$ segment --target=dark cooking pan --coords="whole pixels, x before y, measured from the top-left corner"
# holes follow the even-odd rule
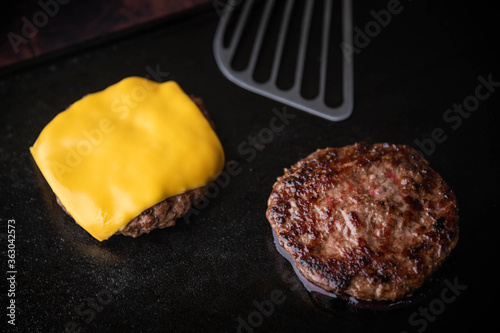
[[[212,4],[175,19],[95,44],[7,71],[0,77],[1,143],[0,153],[2,268],[2,331],[37,332],[151,332],[455,332],[473,323],[478,331],[488,327],[491,292],[495,287],[492,270],[497,203],[498,172],[494,159],[499,146],[496,138],[500,77],[496,69],[497,52],[492,46],[489,9],[441,2],[401,1],[402,11],[393,15],[390,22],[362,44],[354,55],[354,105],[352,115],[344,121],[331,122],[245,90],[227,80],[216,65],[211,47],[219,16]],[[264,215],[273,183],[285,168],[319,148],[344,146],[358,141],[405,143],[419,150],[457,195],[460,220],[460,238],[457,246],[433,281],[414,301],[394,309],[357,307],[344,299],[332,299],[308,292],[296,276],[290,263],[275,250],[272,231]],[[155,231],[135,239],[118,235],[98,243],[63,212],[28,151],[43,127],[57,114],[87,93],[99,91],[125,77],[134,75],[164,80],[175,79],[187,92],[203,98],[232,168],[218,182],[207,203],[173,227]],[[353,30],[366,34],[367,24],[376,25],[376,15],[393,1],[379,1],[367,3],[353,2]]]

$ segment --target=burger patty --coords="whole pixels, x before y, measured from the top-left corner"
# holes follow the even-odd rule
[[[281,247],[290,254],[298,270],[311,282],[329,292],[368,301],[379,300],[395,301],[411,295],[427,281],[450,253],[458,242],[458,210],[454,194],[444,181],[414,149],[405,145],[357,143],[346,147],[321,149],[299,161],[278,178],[268,201],[267,217]]]
[[[127,236],[137,237],[144,233],[148,233],[155,229],[169,227],[176,224],[176,220],[188,212],[192,205],[201,201],[205,194],[205,187],[201,187],[196,189],[185,192],[167,199],[142,212],[139,216],[130,221],[124,229],[115,233]]]
[[[161,202],[145,210],[138,216],[130,221],[123,230],[118,231],[114,234],[121,234],[126,236],[137,237],[144,233],[148,233],[155,229],[169,227],[176,224],[176,220],[186,214],[192,206],[198,203],[204,198],[206,189],[208,185],[206,185],[168,198]],[[210,118],[207,110],[204,105],[202,98],[191,95],[190,97],[207,119],[212,127],[215,127],[213,122]],[[65,212],[69,214],[58,198],[57,203],[63,208]]]

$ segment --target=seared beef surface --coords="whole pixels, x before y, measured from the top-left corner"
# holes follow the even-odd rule
[[[116,234],[121,234],[128,236],[137,237],[144,233],[148,233],[155,229],[169,227],[176,224],[176,220],[188,212],[192,205],[201,201],[204,196],[205,187],[201,187],[169,198],[151,207],[129,222],[123,230],[117,232]]]
[[[450,253],[458,241],[458,212],[455,195],[443,180],[413,148],[404,145],[359,143],[341,148],[329,148],[318,150],[285,171],[284,175],[278,178],[268,201],[267,217],[279,240],[279,245],[291,254],[299,271],[310,281],[330,292],[341,295],[352,296],[361,300],[397,300],[411,295],[426,282]]]

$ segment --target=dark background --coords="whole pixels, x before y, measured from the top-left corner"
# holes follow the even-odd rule
[[[149,27],[162,22],[165,18],[169,18],[186,10],[195,8],[202,4],[209,4],[211,0],[144,0],[140,1],[128,0],[88,0],[84,1],[72,0],[19,0],[5,2],[0,13],[0,27],[2,34],[0,41],[0,67],[9,67],[16,68],[20,67],[28,61],[34,62],[39,61],[62,54],[77,50],[128,34],[132,31]]]
[[[423,1],[401,1],[404,10],[354,58],[355,105],[351,118],[335,123],[289,108],[296,117],[250,160],[237,149],[269,125],[275,109],[282,110],[281,104],[238,88],[222,76],[213,59],[212,38],[219,19],[212,3],[138,26],[131,25],[117,34],[103,32],[97,41],[63,47],[30,61],[20,60],[1,69],[0,84],[1,144],[0,148],[2,268],[7,271],[7,219],[16,220],[16,328],[8,326],[6,313],[2,313],[0,327],[19,332],[58,332],[75,326],[83,331],[186,331],[233,332],[237,331],[290,332],[452,332],[469,328],[483,332],[496,322],[496,246],[498,198],[498,133],[499,88],[454,130],[442,117],[446,110],[474,95],[480,76],[500,82],[497,26],[494,9],[483,2]],[[386,311],[353,308],[342,301],[325,299],[307,293],[293,273],[289,263],[276,252],[264,210],[273,183],[285,168],[318,148],[348,145],[358,141],[403,143],[418,148],[415,140],[429,139],[436,128],[441,128],[447,137],[427,157],[432,167],[439,172],[455,192],[460,209],[461,226],[459,244],[439,274],[428,297],[408,307]],[[98,91],[130,75],[147,76],[147,68],[158,67],[188,92],[203,97],[225,150],[227,161],[236,161],[241,168],[198,215],[173,227],[155,231],[136,239],[116,236],[100,244],[64,214],[30,156],[29,149],[44,126],[61,111],[87,93]],[[369,11],[387,8],[387,1],[353,1],[354,25],[362,28],[373,18]],[[441,309],[442,291],[455,281],[466,289]],[[257,307],[268,303],[276,289],[281,301],[259,318]],[[20,15],[1,10],[9,23],[2,19],[5,28],[17,24]],[[1,278],[2,312],[8,303],[6,278]],[[84,2],[73,2],[74,13],[86,12]],[[241,328],[250,320],[262,319],[255,328]],[[1,54],[7,54],[9,46],[3,41]],[[80,24],[66,29],[86,30]],[[422,310],[431,314],[423,321]]]

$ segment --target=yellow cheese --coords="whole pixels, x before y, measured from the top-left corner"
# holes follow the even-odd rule
[[[206,185],[215,179],[222,170],[224,162],[224,153],[219,139],[200,110],[175,82],[158,83],[138,77],[128,77],[100,92],[87,95],[56,116],[43,130],[30,150],[36,163],[50,186],[70,215],[95,238],[101,241],[107,239],[148,208],[172,196]]]

